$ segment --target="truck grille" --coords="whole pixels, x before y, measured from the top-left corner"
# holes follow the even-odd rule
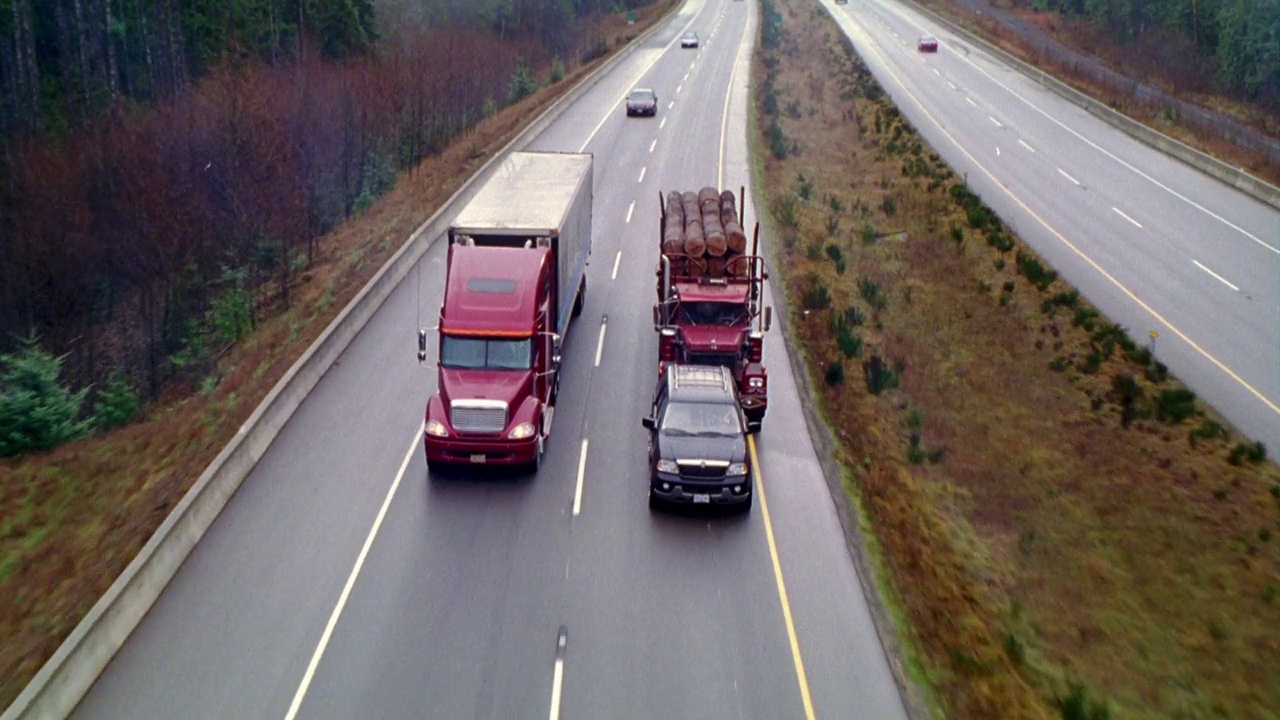
[[[500,433],[506,428],[508,408],[506,402],[493,400],[473,399],[471,400],[456,400],[451,403],[450,422],[456,431],[466,432]]]
[[[701,353],[688,353],[688,364],[697,365],[721,366],[733,369],[738,365],[738,353],[703,352]]]
[[[721,479],[725,477],[729,463],[724,461],[700,460],[686,460],[682,459],[677,461],[680,476],[685,478],[706,480],[715,479]]]

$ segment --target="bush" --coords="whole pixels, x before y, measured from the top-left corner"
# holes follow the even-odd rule
[[[1067,695],[1061,696],[1057,700],[1062,720],[1109,720],[1111,714],[1106,704],[1088,701],[1088,692],[1084,685],[1079,683],[1073,683]]]
[[[1194,392],[1186,388],[1171,388],[1162,391],[1155,397],[1155,416],[1159,420],[1173,424],[1178,424],[1196,413],[1195,401],[1196,397]]]
[[[798,174],[798,181],[799,187],[798,194],[802,201],[808,202],[812,199],[813,185],[813,181],[805,178],[804,174]]]
[[[138,394],[122,375],[115,373],[109,379],[104,389],[98,391],[94,409],[93,423],[96,429],[101,431],[125,425],[132,421],[142,407]]]
[[[11,457],[33,451],[45,450],[87,435],[91,426],[90,422],[78,419],[87,390],[72,392],[59,382],[62,360],[40,349],[37,338],[33,336],[23,341],[20,352],[0,356],[0,457]]]
[[[1215,420],[1206,418],[1202,421],[1201,425],[1194,430],[1189,435],[1189,439],[1193,444],[1199,440],[1203,440],[1210,441],[1220,439],[1225,439],[1228,437],[1226,428]]]
[[[796,199],[792,195],[787,195],[780,198],[776,203],[775,212],[780,223],[787,228],[797,228],[799,221]]]
[[[533,93],[539,89],[539,83],[530,67],[523,62],[519,62],[514,70],[509,84],[508,95],[508,103],[514,103]]]
[[[1038,289],[1043,292],[1057,279],[1057,272],[1046,269],[1037,259],[1019,252],[1016,258],[1017,267],[1021,273]]]
[[[836,330],[836,334],[837,346],[844,357],[849,358],[860,356],[864,346],[862,338],[852,332],[851,328],[841,323]]]
[[[895,215],[897,208],[896,199],[891,196],[887,196],[882,199],[881,208],[885,215],[890,217]]]
[[[842,384],[844,380],[844,369],[843,364],[839,359],[830,363],[827,367],[825,374],[825,380],[828,385],[835,386]]]
[[[563,62],[556,56],[551,63],[549,73],[549,80],[551,84],[557,83],[564,79],[566,72]]]
[[[856,306],[851,305],[843,312],[843,320],[849,327],[858,327],[863,325],[865,321],[865,314]]]
[[[1256,442],[1251,444],[1245,443],[1238,443],[1232,450],[1229,456],[1228,461],[1233,465],[1241,465],[1246,461],[1253,463],[1262,463],[1266,458],[1266,449],[1262,442]]]
[[[875,243],[877,239],[877,230],[871,223],[867,223],[859,230],[859,237],[862,242],[867,245]]]
[[[770,149],[776,159],[781,160],[786,158],[788,153],[788,147],[786,135],[778,123],[775,119],[766,130],[766,137],[768,141]]]
[[[873,308],[877,310],[883,310],[887,305],[888,300],[887,296],[882,293],[880,287],[876,282],[864,277],[859,280],[859,290],[862,298]]]
[[[874,356],[863,363],[864,374],[869,392],[874,395],[879,395],[885,390],[899,387],[899,378],[897,373],[886,365],[882,358]]]
[[[824,282],[819,277],[813,276],[810,284],[804,291],[802,297],[802,304],[805,309],[812,310],[819,310],[827,308],[831,305],[831,299],[829,291]]]

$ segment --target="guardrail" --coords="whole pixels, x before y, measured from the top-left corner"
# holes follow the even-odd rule
[[[576,84],[492,157],[435,213],[421,225],[291,367],[177,505],[137,555],[7,709],[0,720],[65,718],[71,713],[162,592],[187,557],[302,402],[400,282],[447,229],[448,224],[504,157],[527,146],[569,107],[656,32],[685,4],[680,3],[624,48]]]
[[[994,56],[1063,98],[1155,149],[1179,160],[1260,201],[1280,210],[1280,188],[1159,132],[1111,108],[1034,66],[977,36],[927,7],[905,0],[921,13],[973,45]]]

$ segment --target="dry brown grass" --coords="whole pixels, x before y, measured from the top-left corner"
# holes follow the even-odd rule
[[[1004,254],[988,245],[947,192],[957,179],[908,132],[900,136],[901,154],[885,150],[901,124],[891,106],[866,98],[875,92],[824,13],[799,0],[778,0],[787,28],[773,80],[779,116],[757,110],[762,132],[776,119],[787,139],[784,160],[770,155],[768,134],[760,141],[766,194],[783,238],[774,265],[787,280],[795,333],[803,346],[864,511],[869,517],[927,675],[949,718],[1065,717],[1058,702],[1078,682],[1115,717],[1264,717],[1280,705],[1280,688],[1271,669],[1279,666],[1280,501],[1280,471],[1271,463],[1232,465],[1226,459],[1239,438],[1192,439],[1193,430],[1218,419],[1208,409],[1182,423],[1159,422],[1149,414],[1156,393],[1180,387],[1175,381],[1150,382],[1140,345],[1089,358],[1105,342],[1102,317],[1091,332],[1073,323],[1074,309],[1044,309],[1044,300],[1069,289],[1061,280],[1040,291],[1017,269],[1016,254],[1035,257],[1019,240]],[[857,306],[866,322],[850,330],[864,342],[861,357],[843,358],[833,338],[830,315]],[[872,395],[862,369],[874,356],[902,369],[899,388]],[[1126,430],[1113,378],[1130,375],[1143,392]],[[832,307],[799,314],[805,291],[819,281],[828,289]],[[876,312],[859,291],[862,278],[876,282],[888,304]],[[857,236],[866,223],[895,234],[867,244]],[[845,381],[835,386],[823,381],[829,365],[844,361]],[[824,246],[838,244],[848,267],[840,275]],[[919,178],[903,176],[908,158],[928,168]],[[881,209],[885,196],[897,201],[892,218]],[[794,38],[826,38],[825,43],[795,43]]]
[[[290,365],[408,237],[487,159],[575,82],[601,62],[603,58],[485,120],[439,156],[428,158],[365,212],[321,240],[317,261],[303,273],[292,293],[291,309],[271,308],[256,330],[222,357],[214,378],[200,388],[178,387],[148,409],[138,422],[112,433],[62,447],[44,455],[0,464],[0,598],[0,708],[9,704],[139,550],[196,479]],[[667,0],[639,11],[635,26],[606,22],[601,31],[616,50],[659,18],[674,2]]]

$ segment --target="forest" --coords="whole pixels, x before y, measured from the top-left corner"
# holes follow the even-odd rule
[[[1219,86],[1202,90],[1228,95],[1259,104],[1274,114],[1280,115],[1280,0],[1015,0],[1015,3],[1041,11],[1055,11],[1065,16],[1085,18],[1113,35],[1116,40],[1128,44],[1142,42],[1156,54],[1166,53],[1172,57],[1178,49],[1187,48],[1202,61],[1198,69],[1187,68],[1188,73],[1201,70]]]
[[[317,239],[391,188],[399,172],[436,152],[480,119],[608,50],[581,20],[592,12],[618,13],[653,1],[517,0],[378,3],[362,0],[0,0],[0,353],[26,352],[36,345],[60,360],[62,381],[77,389],[130,386],[145,401],[181,379],[198,379],[220,352],[252,329],[263,313],[290,303],[290,287],[315,256]],[[20,377],[17,364],[6,364],[4,378]]]

